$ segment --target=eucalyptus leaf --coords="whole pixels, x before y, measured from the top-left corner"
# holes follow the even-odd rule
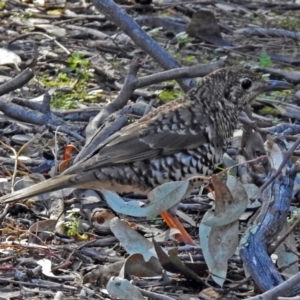
[[[205,261],[209,269],[209,271],[216,275],[220,276],[219,277],[215,276],[212,276],[213,280],[218,284],[222,286],[225,280],[227,272],[227,262],[228,261],[224,260],[219,263],[215,260],[211,253],[209,249],[209,238],[212,227],[205,225],[206,213],[203,217],[202,221],[199,227],[199,236],[202,249]]]
[[[111,230],[127,252],[130,254],[139,253],[143,255],[145,261],[149,261],[153,256],[156,257],[156,252],[153,243],[148,240],[141,235],[130,227],[126,222],[120,220],[120,219],[116,217],[111,220],[110,225]]]
[[[215,203],[216,207],[216,212],[211,215],[207,215],[207,218],[205,220],[205,225],[210,226],[223,226],[231,223],[239,219],[239,218],[247,208],[248,200],[248,196],[241,182],[235,177],[228,174],[227,179],[227,186],[217,178],[218,188],[218,194],[216,190],[216,199]]]
[[[114,211],[127,215],[138,217],[148,217],[155,216],[167,210],[175,205],[179,203],[186,193],[189,185],[188,181],[179,181],[177,182],[171,182],[163,184],[157,187],[148,194],[148,199],[150,200],[150,204],[145,205],[141,206],[138,201],[132,201],[126,202],[119,196],[115,193],[107,190],[102,190],[102,193],[106,200],[108,204]]]
[[[111,297],[115,299],[124,299],[139,300],[143,300],[145,299],[137,287],[132,285],[127,279],[125,279],[118,277],[112,277],[109,281],[107,285],[107,290]]]

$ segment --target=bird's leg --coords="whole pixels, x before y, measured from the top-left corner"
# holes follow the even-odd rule
[[[190,245],[196,245],[196,244],[191,237],[187,232],[181,223],[176,216],[175,216],[169,212],[166,211],[161,213],[161,217],[162,217],[170,228],[175,228],[179,230],[181,232],[177,234],[175,234],[175,238],[180,242]]]
[[[179,230],[180,232],[179,234],[175,234],[175,238],[180,242],[190,245],[196,245],[196,244],[188,233],[185,229],[181,222],[178,219],[175,214],[176,213],[177,205],[167,211],[161,213],[161,216],[165,221],[170,228],[175,228]],[[190,185],[186,193],[183,198],[183,199],[189,197],[193,189],[197,188],[203,185],[203,181],[208,179],[209,181],[210,177],[202,176],[195,176],[189,179]]]

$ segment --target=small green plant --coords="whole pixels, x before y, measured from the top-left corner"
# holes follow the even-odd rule
[[[81,240],[85,240],[88,239],[88,235],[79,233],[80,217],[76,212],[77,211],[70,211],[70,214],[66,217],[68,217],[68,221],[65,222],[66,230],[67,235],[70,236],[77,238]]]
[[[190,43],[191,39],[189,35],[188,34],[184,32],[182,32],[178,33],[175,37],[176,37],[178,43],[181,44],[188,45],[186,44]]]
[[[58,72],[58,78],[63,82],[68,82],[70,79],[66,73],[64,73],[60,72],[59,74]]]
[[[88,60],[84,59],[84,56],[82,54],[75,52],[73,52],[69,58],[67,60],[71,68],[71,69],[75,69],[79,67],[85,67],[85,68],[89,67],[90,64]]]
[[[81,54],[76,52],[73,52],[67,61],[71,70],[75,71],[75,74],[81,76],[86,80],[90,79],[89,78],[88,67],[90,66],[90,62],[87,60],[83,58],[85,57]]]
[[[148,32],[149,35],[153,37],[157,36],[162,30],[164,28],[160,27],[159,27],[152,29],[149,31]]]
[[[27,20],[32,17],[32,16],[31,12],[25,12],[22,17],[26,20]]]
[[[262,53],[260,56],[259,61],[259,65],[262,67],[271,67],[272,65],[272,61],[270,56],[266,53]]]
[[[293,225],[294,222],[298,219],[300,212],[300,208],[297,208],[293,210],[290,215],[287,219],[288,223],[290,224],[288,225]]]

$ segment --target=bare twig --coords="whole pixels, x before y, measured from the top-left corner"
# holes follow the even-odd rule
[[[254,297],[248,298],[248,300],[259,300],[263,299],[266,300],[270,300],[277,299],[277,297],[281,295],[286,295],[289,291],[290,293],[291,289],[295,287],[300,281],[300,273],[297,273],[297,274],[287,280],[279,285],[268,291],[262,294],[258,295]],[[294,298],[290,298],[288,299],[292,299]]]
[[[294,223],[285,233],[283,236],[282,236],[277,240],[276,241],[275,245],[274,245],[269,249],[270,253],[274,253],[275,251],[278,247],[294,230],[299,224],[300,222],[300,217],[299,215],[297,219]]]
[[[130,65],[128,73],[124,83],[124,85],[121,91],[115,100],[104,107],[104,109],[87,125],[86,131],[87,143],[95,136],[97,135],[100,127],[104,122],[107,117],[112,113],[124,107],[128,100],[132,94],[135,88],[136,77],[138,71],[141,66],[141,61],[138,59],[133,59]]]
[[[62,44],[58,42],[55,38],[48,35],[44,33],[40,32],[30,32],[25,34],[19,35],[8,42],[8,44],[10,44],[16,41],[24,38],[28,36],[37,35],[41,35],[47,38],[52,41],[54,41],[54,43],[69,55],[71,54],[71,52],[65,48]]]
[[[143,77],[137,79],[136,83],[135,88],[140,88],[154,84],[160,83],[164,81],[177,79],[182,78],[188,78],[201,77],[205,76],[214,71],[225,66],[224,61],[219,61],[211,64],[200,64],[190,67],[185,67],[173,69]]]
[[[32,69],[28,68],[22,71],[22,72],[12,79],[4,83],[0,86],[0,96],[1,96],[17,89],[24,86],[27,83],[31,80],[34,76]]]

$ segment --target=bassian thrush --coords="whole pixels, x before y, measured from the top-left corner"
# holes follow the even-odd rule
[[[232,136],[238,121],[239,114],[247,104],[259,94],[269,91],[291,89],[293,85],[282,81],[266,81],[258,74],[250,70],[232,67],[220,69],[201,79],[193,89],[183,97],[158,107],[136,122],[125,127],[108,138],[102,145],[99,150],[90,157],[74,165],[60,175],[32,186],[1,197],[0,202],[5,203],[19,200],[68,187],[87,189],[106,189],[121,193],[132,192],[141,195],[147,195],[153,188],[166,182],[184,180],[196,175],[210,175],[213,171],[222,161],[223,154]],[[191,244],[191,239],[184,234],[183,240]]]

